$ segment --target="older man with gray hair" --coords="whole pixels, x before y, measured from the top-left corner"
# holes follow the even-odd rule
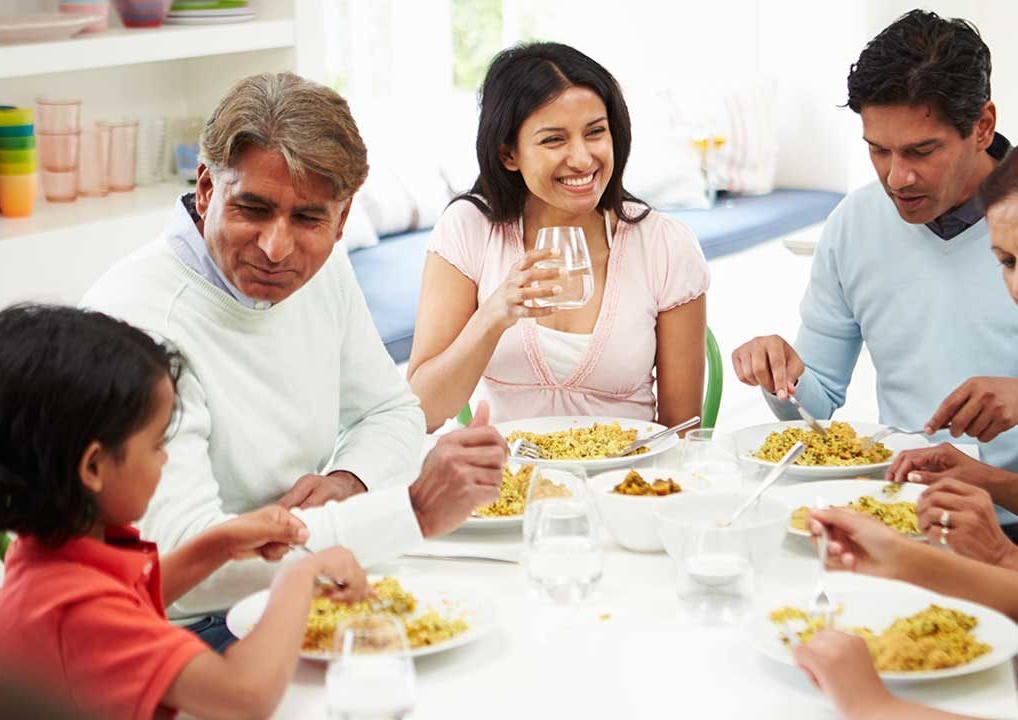
[[[214,524],[268,503],[287,506],[309,527],[311,549],[343,543],[366,565],[395,556],[430,536],[452,531],[479,505],[496,500],[506,453],[504,442],[483,416],[471,428],[444,436],[425,460],[418,479],[410,483],[421,454],[425,420],[416,397],[385,351],[345,253],[332,251],[342,236],[352,197],[367,176],[366,151],[346,102],[334,91],[287,73],[258,75],[238,82],[221,102],[202,134],[196,193],[181,196],[165,235],[114,265],[85,296],[83,304],[118,316],[176,344],[188,362],[179,383],[180,423],[168,441],[169,462],[140,529],[166,551]],[[229,642],[220,611],[269,580],[272,570],[262,560],[234,561],[170,608],[171,617],[201,620],[196,629],[216,647]]]

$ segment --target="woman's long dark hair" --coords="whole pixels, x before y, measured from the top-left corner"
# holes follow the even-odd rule
[[[628,193],[621,183],[631,147],[631,125],[628,109],[617,81],[605,68],[578,50],[563,44],[542,42],[515,46],[498,53],[489,67],[481,89],[480,115],[476,146],[480,174],[470,192],[453,199],[471,201],[495,224],[512,222],[521,217],[529,191],[521,174],[505,168],[500,157],[500,148],[515,146],[521,125],[537,109],[554,99],[568,88],[578,86],[589,88],[599,96],[606,106],[609,129],[613,141],[614,171],[597,206],[601,210],[611,209],[622,220],[632,223],[639,222],[649,213],[649,206],[636,216],[629,216],[623,202],[630,201],[647,204]]]

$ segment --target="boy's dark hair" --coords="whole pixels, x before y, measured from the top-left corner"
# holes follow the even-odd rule
[[[57,546],[88,531],[97,520],[97,507],[91,492],[82,483],[78,468],[87,446],[95,440],[116,454],[122,451],[124,442],[150,419],[154,410],[154,388],[163,377],[169,377],[175,386],[180,366],[180,355],[161,346],[146,333],[101,313],[60,306],[18,305],[0,311],[0,528],[31,536],[47,546]]]
[[[995,205],[1012,196],[1018,196],[1018,153],[1010,152],[983,181],[979,187],[977,195],[979,203],[985,212]]]
[[[866,104],[906,104],[912,106],[929,103],[964,137],[968,137],[990,97],[991,56],[976,27],[966,20],[941,18],[935,13],[916,9],[902,16],[867,44],[848,74],[848,106],[858,114]]]
[[[494,223],[513,222],[521,216],[529,191],[520,173],[507,170],[500,159],[501,146],[515,146],[521,125],[538,108],[553,100],[571,86],[587,87],[599,96],[606,106],[608,125],[612,137],[614,166],[612,175],[598,204],[599,209],[611,209],[625,222],[638,222],[648,214],[649,208],[632,218],[623,207],[625,201],[641,202],[623,188],[622,179],[631,148],[631,124],[627,106],[617,81],[603,66],[576,49],[559,43],[541,42],[514,46],[499,53],[490,64],[481,89],[480,115],[476,146],[480,174],[470,192],[453,199],[471,201]]]

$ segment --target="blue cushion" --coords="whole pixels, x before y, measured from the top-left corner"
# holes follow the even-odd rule
[[[779,189],[763,196],[733,196],[719,199],[718,203],[711,209],[662,210],[687,224],[698,237],[707,260],[739,251],[823,221],[844,196],[840,193],[823,191]]]
[[[404,362],[410,355],[427,241],[431,230],[427,230],[388,237],[375,246],[359,249],[348,254],[364,294],[374,322],[390,354],[396,362]]]
[[[667,210],[663,211],[687,223],[697,236],[708,259],[738,251],[822,221],[843,197],[839,193],[803,190],[777,190],[767,195],[722,198],[715,207],[705,210]],[[351,252],[349,256],[376,326],[390,354],[396,362],[403,362],[410,356],[427,240],[430,230],[385,237],[378,245]]]

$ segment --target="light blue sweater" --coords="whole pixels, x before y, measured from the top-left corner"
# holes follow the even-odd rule
[[[905,223],[878,182],[848,194],[826,221],[813,263],[811,279],[800,307],[802,323],[795,345],[807,369],[797,385],[796,396],[816,417],[828,418],[842,405],[863,341],[867,346],[876,371],[879,422],[919,430],[945,397],[960,384],[973,376],[1018,376],[1018,309],[1006,290],[999,265],[992,253],[986,221],[982,220],[947,242],[941,239],[925,226]],[[1012,429],[979,448],[982,460],[1018,472],[1018,429]],[[789,404],[764,393],[775,414],[783,420],[799,419],[796,410]],[[952,439],[945,430],[933,437],[937,442]]]

